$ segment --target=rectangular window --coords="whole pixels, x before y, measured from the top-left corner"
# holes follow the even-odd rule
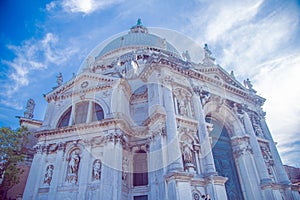
[[[86,122],[87,118],[88,108],[89,102],[79,102],[81,103],[77,103],[75,109],[75,124],[87,123]]]
[[[142,195],[144,196],[134,196],[134,200],[148,200],[148,196],[146,195]]]

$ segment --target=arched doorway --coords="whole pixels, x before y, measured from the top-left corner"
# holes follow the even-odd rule
[[[242,193],[240,183],[234,158],[232,153],[232,149],[229,135],[227,130],[225,126],[210,116],[205,117],[206,122],[213,124],[213,129],[210,134],[212,138],[212,151],[214,159],[215,166],[219,176],[223,176],[229,178],[225,184],[227,196],[229,200],[244,200]]]

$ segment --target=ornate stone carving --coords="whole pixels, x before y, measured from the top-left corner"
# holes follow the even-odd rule
[[[203,90],[203,88],[198,86],[194,86],[193,89],[194,93],[198,95],[200,98],[201,103],[202,107],[207,103],[210,101],[210,93],[207,91]]]
[[[35,103],[33,99],[29,99],[27,102],[26,109],[24,113],[24,117],[30,119],[34,118],[33,117],[33,114],[35,106]]]
[[[46,169],[46,171],[44,177],[44,184],[46,184],[50,185],[52,179],[54,168],[54,166],[52,165],[48,165]]]
[[[174,80],[171,76],[168,75],[164,76],[160,75],[162,74],[158,74],[158,79],[161,85],[167,86],[171,86],[173,84]]]
[[[128,171],[129,171],[129,160],[127,156],[123,156],[122,165],[122,180],[126,180]]]
[[[100,160],[98,159],[96,159],[93,164],[92,177],[93,180],[100,180],[101,178],[101,174],[102,164]]]
[[[241,106],[239,104],[235,103],[233,103],[233,110],[237,117],[239,118],[243,125],[245,125],[244,123],[244,119],[245,111],[243,111]]]
[[[256,135],[256,136],[264,138],[265,136],[262,129],[260,122],[260,120],[259,116],[254,113],[251,113],[250,115],[250,119],[255,133]]]
[[[242,137],[238,137],[233,139],[232,142],[233,150],[233,154],[235,158],[239,158],[241,156],[248,154],[253,154],[253,152],[252,148],[250,144],[250,140],[249,136],[246,136]]]
[[[261,144],[260,146],[263,157],[268,171],[268,173],[273,179],[273,170],[272,170],[274,163],[272,155],[269,148],[267,144]]]
[[[80,153],[79,149],[76,149],[71,152],[69,157],[68,160],[69,161],[68,164],[67,174],[66,181],[70,183],[77,183],[78,179],[78,173],[80,162],[81,159],[79,155]]]

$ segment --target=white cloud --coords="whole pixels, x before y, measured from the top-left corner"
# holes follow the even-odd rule
[[[300,145],[299,131],[300,123],[299,125],[300,113],[300,86],[300,81],[299,77],[300,71],[299,65],[300,61],[300,54],[296,54],[277,59],[261,67],[259,73],[255,78],[256,82],[255,86],[262,95],[267,98],[265,109],[268,111],[266,116],[273,136],[275,141],[278,142],[278,148],[284,157],[284,160],[291,162],[289,158],[295,157],[293,154],[287,154],[286,151],[297,150],[298,152],[298,157],[299,159]],[[291,150],[292,143],[297,143]]]
[[[118,3],[124,0],[63,0],[61,3],[61,5],[65,11],[73,13],[80,13],[89,14],[97,10],[105,9],[106,8],[110,6]]]
[[[5,60],[1,60],[2,64],[8,66],[9,72],[8,70],[7,79],[1,86],[1,92],[0,94],[2,97],[1,103],[9,107],[15,107],[19,108],[20,106],[16,105],[16,102],[13,97],[21,88],[30,85],[31,80],[36,77],[31,75],[40,71],[48,68],[49,65],[59,65],[67,61],[71,55],[72,55],[79,49],[69,47],[65,47],[59,46],[59,40],[53,33],[48,33],[40,40],[31,39],[24,41],[21,46],[9,45],[6,47],[11,50],[15,54],[15,58],[11,61]]]
[[[213,2],[208,4],[207,1],[201,1],[199,9],[195,9],[194,14],[189,13],[191,17],[191,24],[185,28],[185,32],[192,32],[196,35],[198,43],[202,44],[208,42],[209,46],[218,51],[214,55],[223,67],[233,69],[238,78],[244,78],[248,77],[253,80],[254,87],[261,95],[267,99],[264,107],[267,112],[267,121],[275,141],[278,142],[278,148],[281,153],[284,162],[291,164],[295,164],[299,160],[300,150],[300,140],[298,136],[300,126],[299,122],[300,116],[300,86],[300,79],[298,76],[300,73],[299,62],[300,64],[300,48],[292,46],[291,41],[296,38],[299,25],[299,17],[298,10],[290,4],[280,4],[274,7],[270,2],[257,1],[237,2],[229,1]],[[292,150],[295,151],[291,154],[285,153]],[[293,149],[289,148],[293,142]],[[202,8],[207,4],[207,9]]]
[[[222,35],[235,26],[239,25],[241,23],[249,22],[257,13],[263,1],[261,0],[254,1],[238,1],[230,2],[226,1],[220,2],[215,2],[210,5],[210,10],[216,14],[210,16],[209,23],[207,24],[206,31],[206,37],[209,42],[214,42],[218,40]]]

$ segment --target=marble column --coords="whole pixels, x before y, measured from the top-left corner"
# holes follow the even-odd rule
[[[261,152],[260,146],[256,138],[256,136],[250,119],[248,114],[245,112],[243,116],[244,124],[246,133],[250,136],[250,143],[252,147],[254,159],[256,164],[257,169],[260,179],[262,186],[268,184],[270,184],[272,181],[270,177],[269,176],[266,165],[265,164],[263,156]]]
[[[249,144],[249,137],[247,136],[242,136],[244,137],[239,137],[232,140],[232,145],[234,157],[236,161],[240,173],[239,174],[242,180],[242,185],[244,185],[244,195],[245,199],[264,199],[262,194],[260,191],[260,187],[259,183],[260,181],[257,175],[257,170],[256,170],[252,155],[252,149]]]
[[[197,119],[199,123],[198,130],[198,135],[200,142],[201,150],[201,154],[204,158],[199,161],[203,160],[204,162],[204,174],[205,176],[216,175],[217,173],[216,171],[212,153],[212,149],[206,125],[204,113],[201,103],[200,97],[194,93],[193,97],[193,101],[196,119]]]
[[[168,170],[169,172],[176,171],[183,171],[183,162],[181,156],[181,151],[179,145],[178,135],[177,130],[177,126],[175,113],[173,97],[172,93],[171,88],[167,88],[166,86],[163,86],[163,97],[164,105],[166,113],[166,125],[167,141],[168,163]]]
[[[86,193],[89,177],[92,175],[87,173],[90,172],[89,168],[93,167],[89,165],[91,158],[90,151],[91,153],[91,145],[87,143],[84,143],[85,145],[82,151],[81,155],[81,159],[79,169],[80,170],[78,176],[79,188],[78,199],[86,199]]]
[[[149,170],[148,168],[149,173],[148,178],[149,176],[149,195],[148,199],[166,199],[164,176],[166,167],[165,162],[166,164],[166,157],[164,157],[164,139],[162,139],[166,136],[160,132],[162,131],[159,130],[160,133],[156,133],[156,136],[151,141],[149,147]]]

